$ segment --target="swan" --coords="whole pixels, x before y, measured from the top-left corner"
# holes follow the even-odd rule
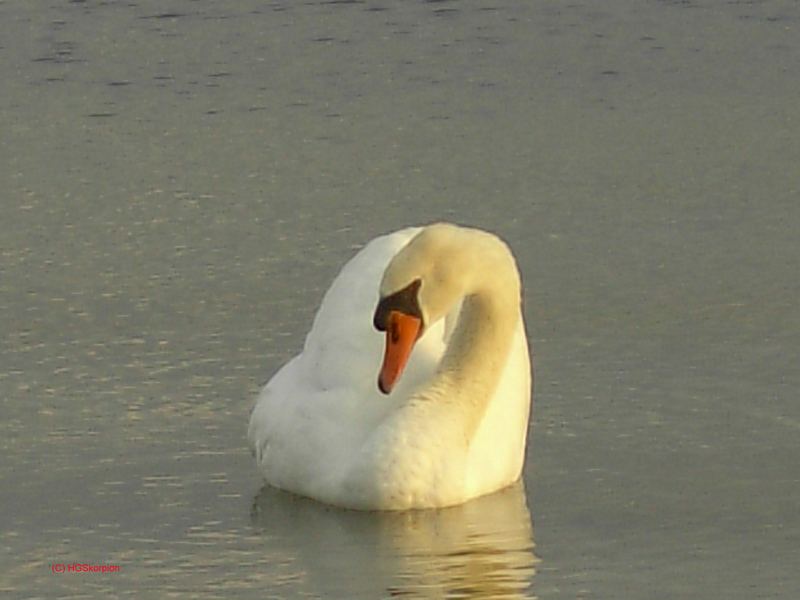
[[[365,510],[400,510],[454,506],[504,488],[519,479],[523,465],[531,400],[531,367],[521,307],[521,282],[513,255],[506,244],[490,232],[438,222],[424,227],[404,229],[372,240],[345,265],[324,296],[301,353],[285,364],[261,390],[249,420],[248,439],[260,471],[271,486],[340,507]]]

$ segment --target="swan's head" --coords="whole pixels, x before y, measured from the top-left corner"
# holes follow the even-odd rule
[[[374,315],[374,325],[377,330],[386,332],[385,355],[378,382],[381,391],[389,394],[402,373],[416,342],[430,326],[446,315],[450,310],[465,294],[473,271],[463,237],[466,230],[449,224],[437,224],[426,227],[403,248],[389,263],[384,273],[380,286],[380,299]]]

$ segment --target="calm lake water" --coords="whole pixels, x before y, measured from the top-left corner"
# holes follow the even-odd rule
[[[800,579],[800,5],[790,1],[427,2],[331,1],[24,2],[0,0],[0,180],[3,186],[0,225],[0,500],[0,593],[9,598],[167,597],[340,598],[799,598]],[[264,488],[244,440],[249,409],[260,385],[300,348],[322,294],[343,263],[368,240],[386,231],[443,219],[497,231],[515,250],[525,282],[525,312],[535,356],[535,410],[522,484],[455,509],[391,515],[345,512]],[[118,564],[120,573],[52,573],[52,564]]]

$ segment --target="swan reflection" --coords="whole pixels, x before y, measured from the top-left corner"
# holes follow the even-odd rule
[[[533,527],[524,492],[524,485],[520,482],[502,491],[452,508],[403,512],[359,512],[336,509],[265,486],[253,500],[252,524],[267,538],[271,549],[281,548],[276,559],[293,565],[298,585],[324,597],[499,598],[533,598],[532,583],[538,558],[534,554]]]

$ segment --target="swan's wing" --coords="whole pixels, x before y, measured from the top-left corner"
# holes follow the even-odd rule
[[[410,229],[374,239],[345,265],[324,296],[304,345],[303,356],[306,377],[322,390],[343,387],[362,390],[373,389],[382,356],[383,336],[373,328],[373,313],[378,301],[379,284],[384,270],[393,256],[416,234],[416,230]]]
[[[354,455],[379,422],[402,402],[415,387],[431,376],[443,352],[444,325],[438,323],[420,339],[398,385],[390,396],[381,395],[377,386],[377,377],[383,355],[384,335],[374,329],[372,322],[381,277],[389,261],[420,229],[410,228],[373,240],[345,265],[326,293],[305,342],[303,352],[281,368],[260,393],[250,419],[248,438],[259,465],[270,483],[282,487],[297,490],[296,481],[321,481],[334,475],[331,471]]]

